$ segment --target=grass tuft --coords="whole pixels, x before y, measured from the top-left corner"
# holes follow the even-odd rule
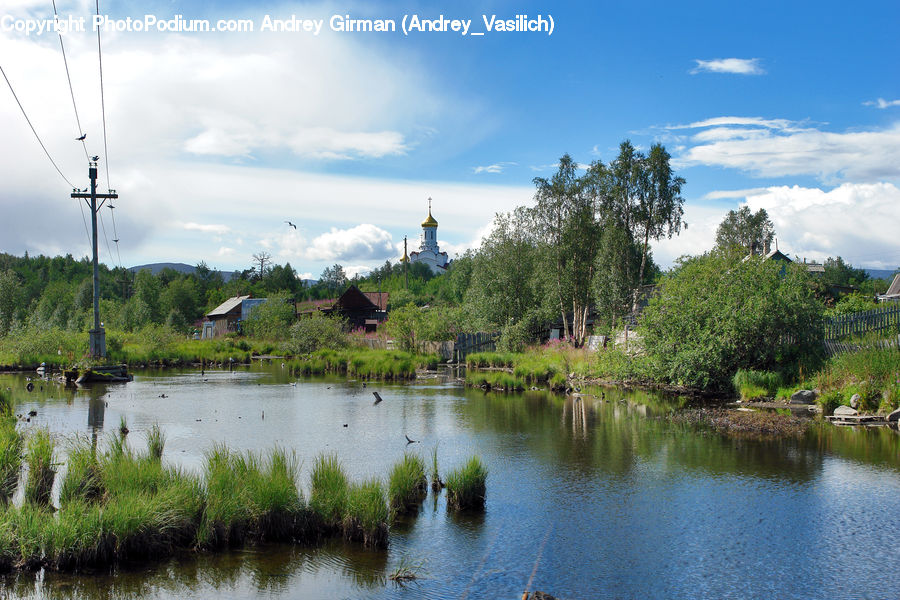
[[[447,476],[446,482],[448,507],[452,510],[483,510],[485,502],[487,470],[477,455],[471,458],[464,466],[450,472]]]
[[[381,482],[376,479],[372,479],[363,483],[350,485],[347,491],[347,498],[345,514],[342,523],[342,527],[345,537],[349,540],[362,542],[367,547],[383,548],[387,546],[388,540],[388,527],[387,522],[389,515],[384,488]]]
[[[50,505],[51,491],[56,472],[53,468],[52,460],[55,446],[48,429],[42,428],[34,431],[28,439],[26,454],[26,462],[28,469],[28,475],[25,488],[25,501],[40,505]]]
[[[418,503],[423,500],[427,492],[427,481],[424,460],[417,454],[405,453],[403,458],[393,466],[389,476],[388,491],[391,511],[395,514],[404,514],[416,511]]]
[[[348,489],[348,482],[346,474],[338,458],[332,454],[327,455],[323,454],[316,458],[311,475],[310,510],[327,530],[334,530],[339,528],[343,519],[344,507],[347,501]]]

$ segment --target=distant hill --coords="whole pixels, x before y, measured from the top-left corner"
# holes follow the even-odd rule
[[[868,274],[870,278],[879,279],[883,279],[892,280],[895,272],[896,271],[892,269],[888,270],[882,269],[864,269]]]
[[[194,274],[196,271],[196,266],[189,265],[184,263],[154,263],[130,267],[128,270],[135,273],[142,270],[149,270],[151,274],[156,275],[164,269],[171,269],[184,274]],[[230,280],[232,276],[232,272],[221,272],[224,281],[226,282]]]

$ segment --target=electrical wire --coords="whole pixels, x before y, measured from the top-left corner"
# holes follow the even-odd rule
[[[101,103],[103,131],[104,149],[104,160],[107,179],[107,187],[111,189],[109,170],[109,163],[107,137],[107,124],[105,110],[105,101],[102,56],[101,38],[100,27],[97,28],[98,53],[100,81]],[[100,15],[99,0],[96,0],[96,12],[98,18]]]
[[[70,91],[78,132],[78,136],[84,138],[84,132],[81,125],[76,103],[69,69],[62,35],[60,31],[57,31],[59,40],[66,73],[67,80]],[[82,144],[85,156],[85,158],[89,160],[89,155],[86,146],[85,139],[80,139]],[[52,0],[53,9],[55,18],[58,19],[58,11],[54,0]]]
[[[71,188],[75,188],[74,184],[63,174],[59,167],[50,154],[37,132],[26,112],[22,104],[19,100],[14,90],[10,81],[1,65],[0,70],[12,94],[34,135],[47,157],[55,169],[64,180]]]

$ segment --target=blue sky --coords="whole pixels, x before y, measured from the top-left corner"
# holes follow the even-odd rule
[[[103,152],[95,33],[70,32],[64,36],[76,100],[91,153],[102,154],[101,171],[122,196],[115,209],[119,248],[100,243],[103,261],[128,265],[161,261],[205,262],[225,270],[249,267],[251,254],[263,250],[312,277],[336,261],[357,272],[395,258],[405,235],[415,244],[429,197],[433,198],[439,241],[451,254],[477,246],[494,213],[532,202],[532,177],[551,175],[557,158],[568,151],[579,163],[612,159],[624,138],[645,149],[658,140],[667,146],[685,185],[687,232],[653,246],[656,259],[666,267],[679,255],[707,251],[724,213],[743,204],[770,211],[782,251],[811,260],[840,255],[857,265],[892,269],[900,264],[900,77],[896,68],[900,6],[895,3],[692,3],[390,2],[265,3],[261,2],[101,2],[101,12],[115,18],[253,19],[254,33],[103,32],[103,49],[109,153]],[[8,89],[0,90],[0,125],[5,134],[0,205],[8,216],[0,226],[0,251],[87,254],[87,244],[78,206],[33,137]],[[57,35],[28,36],[0,31],[0,63],[33,123],[67,179],[86,186],[86,172]],[[482,17],[553,16],[554,33],[498,33],[476,37],[450,33],[338,33],[327,30],[333,14],[401,22],[404,15],[472,19],[472,31],[483,31]],[[264,15],[326,19],[322,34],[260,32],[259,25]],[[50,1],[10,0],[0,13],[18,20],[50,16]],[[90,16],[93,1],[57,1],[61,16]]]

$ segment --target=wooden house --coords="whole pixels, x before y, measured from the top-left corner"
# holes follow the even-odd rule
[[[202,338],[204,339],[222,336],[230,332],[238,332],[241,319],[244,301],[250,299],[250,295],[240,296],[230,298],[208,313],[203,323]]]
[[[362,292],[355,285],[351,285],[331,307],[324,312],[345,318],[352,329],[365,328],[366,331],[375,331],[377,325],[387,319],[387,307],[389,295],[387,292]]]

